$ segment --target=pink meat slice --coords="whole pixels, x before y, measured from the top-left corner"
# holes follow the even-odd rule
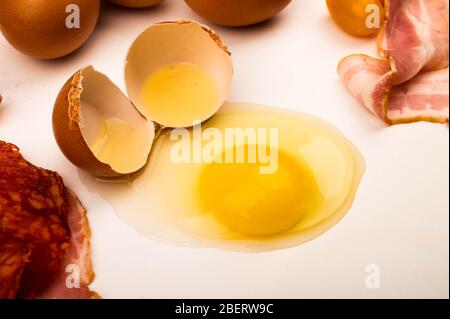
[[[433,122],[444,123],[448,122],[449,114],[449,68],[435,71],[424,72],[407,82],[393,88],[390,94],[389,105],[387,116],[388,121],[393,124],[412,122],[422,120],[427,120]]]
[[[387,11],[387,17],[385,26],[380,34],[379,45],[379,51],[382,56],[390,61],[392,69],[396,73],[392,84],[397,85],[403,83],[413,78],[422,70],[429,71],[442,69],[448,67],[449,63],[449,0],[390,0],[386,1]]]
[[[342,59],[338,67],[338,72],[344,84],[351,94],[364,106],[375,115],[381,118],[385,118],[387,110],[386,108],[388,95],[391,87],[394,74],[388,62],[365,55],[359,54],[355,54]]]
[[[352,55],[343,59],[338,67],[338,72],[344,84],[353,96],[370,111],[390,124],[406,123],[423,120],[440,123],[448,123],[449,107],[449,69],[444,69],[435,71],[423,72],[408,82],[392,87],[392,81],[395,73],[391,69],[385,60],[377,59],[364,55]]]

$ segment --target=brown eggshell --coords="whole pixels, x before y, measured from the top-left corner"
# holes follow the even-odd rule
[[[231,26],[233,27],[250,25],[262,22],[273,17],[283,10],[292,0],[185,0],[186,3],[198,14],[205,19],[213,23],[225,26]]]
[[[79,125],[79,102],[77,105],[77,92],[82,71],[78,71],[67,81],[61,90],[57,98],[54,106],[52,120],[54,136],[59,147],[65,156],[76,166],[97,176],[112,177],[116,177],[123,175],[113,171],[109,165],[100,162],[91,151],[83,138]]]
[[[159,4],[165,0],[110,0],[110,2],[124,7],[133,8],[140,8],[151,7]]]
[[[100,0],[0,0],[0,30],[11,45],[23,53],[30,56],[41,59],[50,59],[64,56],[74,51],[83,45],[95,28],[99,16],[100,8]],[[80,28],[67,28],[66,21],[72,11],[66,12],[67,5],[77,5],[80,10]]]

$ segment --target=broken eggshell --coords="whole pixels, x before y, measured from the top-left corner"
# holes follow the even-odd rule
[[[133,173],[141,169],[147,162],[155,136],[155,127],[191,127],[194,120],[204,121],[216,113],[228,96],[231,87],[233,68],[229,52],[217,34],[208,28],[195,22],[182,20],[182,21],[159,23],[147,29],[135,40],[129,51],[125,65],[125,82],[130,100],[104,75],[89,67],[79,70],[69,79],[60,92],[55,104],[53,114],[53,127],[55,138],[61,150],[74,165],[97,176],[114,177]],[[161,67],[173,63],[189,63],[197,65],[207,72],[216,83],[220,94],[216,102],[205,112],[181,121],[159,121],[148,113],[142,104],[140,95],[146,78]]]
[[[182,20],[178,21],[158,23],[150,27],[138,36],[130,48],[125,63],[125,81],[128,95],[135,106],[145,117],[165,127],[191,127],[194,121],[204,121],[216,113],[226,100],[230,92],[233,74],[233,67],[229,51],[218,35],[207,27],[193,21]],[[167,120],[153,115],[149,106],[145,107],[141,97],[142,89],[149,76],[162,67],[179,63],[186,63],[198,66],[212,78],[216,84],[219,92],[219,96],[215,103],[204,112],[192,114],[192,118],[186,118],[182,120]],[[184,104],[179,107],[190,107]]]
[[[113,177],[129,174],[137,171],[146,164],[155,136],[155,127],[153,123],[143,118],[128,99],[112,81],[101,73],[96,71],[93,67],[89,66],[78,71],[68,80],[58,95],[53,112],[53,129],[55,138],[64,155],[76,166],[89,172],[96,176]],[[114,132],[109,132],[111,136],[105,136],[105,123],[119,123],[121,127],[128,127],[127,136],[117,137],[113,141]],[[106,142],[110,143],[108,153],[102,152],[97,144]]]

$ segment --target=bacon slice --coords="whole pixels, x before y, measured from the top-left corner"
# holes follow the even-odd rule
[[[36,167],[24,159],[16,146],[0,141],[0,294],[0,298],[34,298],[42,296],[43,292],[58,281],[62,282],[61,271],[68,262],[85,261],[79,264],[82,274],[91,274],[82,278],[85,289],[92,279],[91,265],[85,260],[90,260],[89,251],[89,230],[84,210],[72,193],[67,191],[60,176],[53,172]],[[61,294],[53,293],[51,297],[60,298]]]
[[[447,123],[449,114],[449,69],[444,69],[422,73],[413,79],[398,86],[392,87],[392,81],[395,73],[390,68],[388,63],[384,60],[377,59],[364,55],[352,55],[343,59],[338,66],[338,72],[344,84],[354,97],[370,111],[390,124],[395,124],[413,122],[423,120],[440,123]]]
[[[399,86],[393,88],[390,95],[389,107],[387,115],[387,119],[390,124],[396,124],[414,122],[422,120],[439,123],[448,123],[449,115],[449,68],[441,70],[426,72],[420,74],[411,80]]]
[[[397,85],[403,83],[411,79],[415,76],[422,70],[430,71],[442,69],[448,67],[449,63],[449,0],[389,0],[385,2],[387,7],[386,14],[387,19],[379,38],[379,51],[382,57],[389,59],[392,69],[396,73],[392,84]]]
[[[390,67],[389,63],[383,60],[376,59],[366,55],[356,54],[342,59],[338,67],[338,72],[344,84],[353,96],[364,106],[374,114],[381,118],[385,118],[387,111],[387,103],[388,95],[392,85],[392,81],[394,74]]]
[[[379,37],[378,45],[379,52],[383,59],[377,59],[364,55],[354,55],[343,58],[338,67],[338,72],[348,90],[370,111],[390,124],[406,123],[423,120],[440,123],[448,123],[449,93],[449,75],[448,71],[449,59],[449,0],[386,0],[386,20]]]

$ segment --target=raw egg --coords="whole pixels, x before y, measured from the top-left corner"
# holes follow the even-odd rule
[[[225,26],[231,26],[235,27],[240,26],[245,26],[259,23],[267,20],[273,17],[282,11],[291,1],[291,0],[216,0],[185,0],[188,5],[199,15],[210,22]]]
[[[165,0],[110,0],[110,2],[114,3],[121,6],[131,8],[140,8],[151,7],[159,4]]]
[[[215,116],[202,124],[189,129],[164,129],[155,143],[148,165],[140,172],[125,179],[101,181],[82,174],[83,180],[92,192],[98,193],[111,204],[118,217],[146,237],[166,243],[196,247],[212,247],[242,251],[265,251],[295,246],[317,237],[337,223],[350,209],[365,168],[364,160],[358,150],[336,129],[328,123],[315,117],[292,111],[257,105],[227,103]]]
[[[328,9],[333,20],[346,32],[352,35],[359,36],[370,36],[376,34],[380,28],[384,20],[384,8],[382,2],[378,0],[355,0],[351,1],[345,0],[327,0]]]
[[[40,0],[0,0],[0,30],[11,45],[23,53],[30,56],[41,59],[51,59],[64,56],[74,51],[83,45],[92,33],[95,27],[99,16],[100,6],[100,0],[60,0],[56,1]]]

